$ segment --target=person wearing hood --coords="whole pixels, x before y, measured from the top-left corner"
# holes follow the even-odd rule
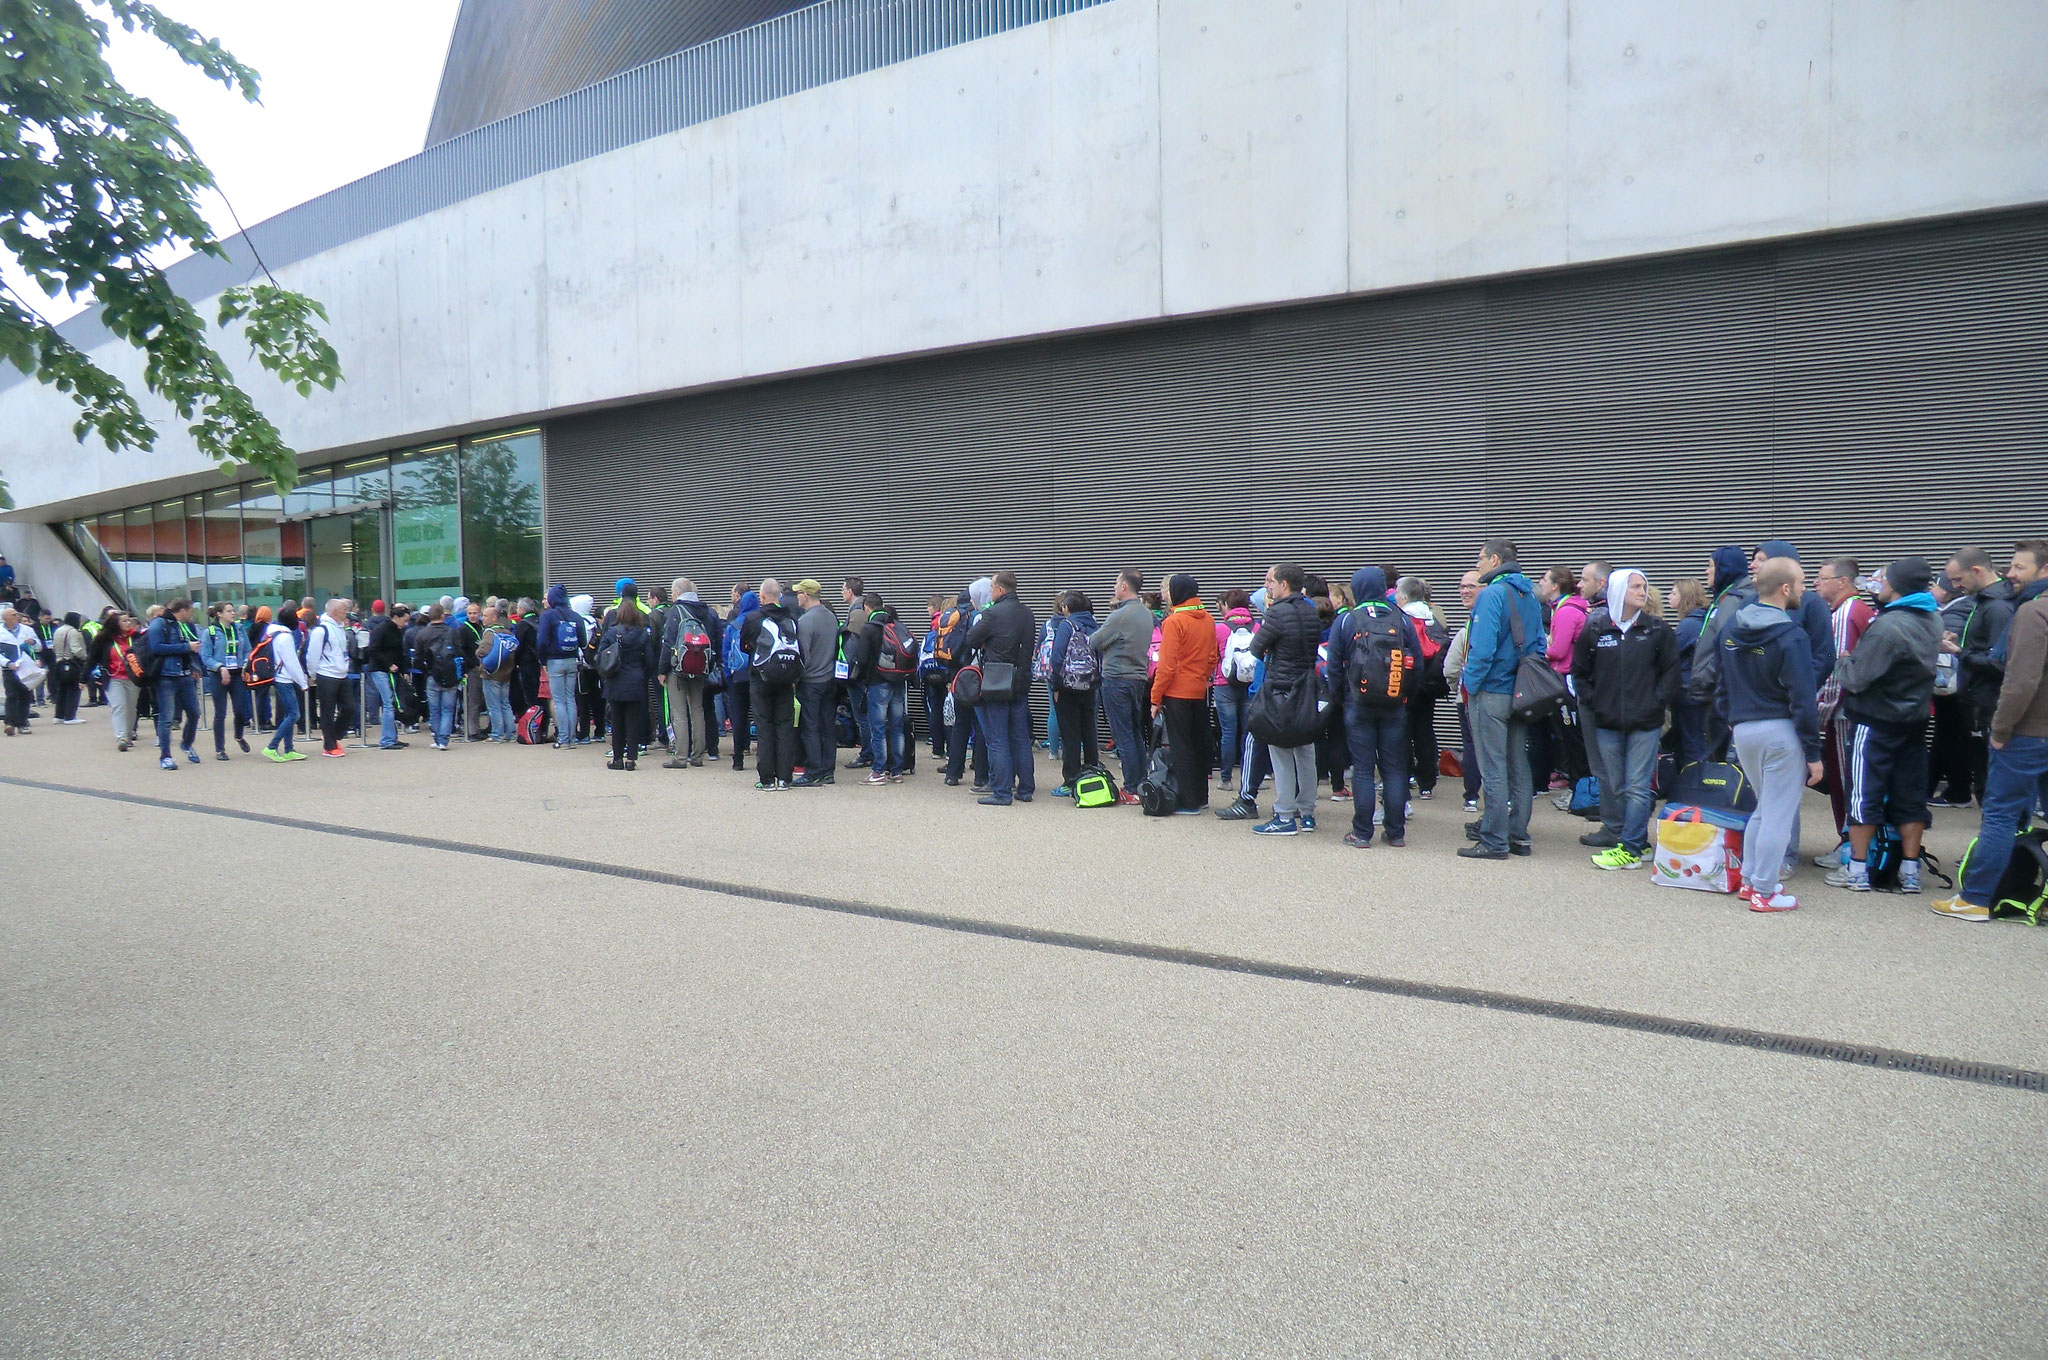
[[[1707,593],[1709,601],[1695,648],[1687,699],[1717,707],[1720,639],[1745,601],[1742,593],[1752,585],[1749,560],[1738,546],[1726,545],[1713,551],[1708,564]],[[1721,734],[1709,731],[1707,746],[1710,751],[1720,744]]]
[[[1155,718],[1163,720],[1179,798],[1176,815],[1197,815],[1207,807],[1212,759],[1209,749],[1208,696],[1220,659],[1215,618],[1201,605],[1196,578],[1181,572],[1167,581],[1168,614],[1162,626],[1159,662],[1151,684],[1151,707]]]
[[[1624,567],[1607,577],[1605,610],[1594,611],[1575,644],[1573,670],[1580,706],[1591,720],[1587,729],[1598,738],[1603,804],[1619,810],[1618,836],[1592,859],[1601,869],[1622,870],[1640,867],[1648,851],[1654,775],[1665,715],[1679,693],[1679,661],[1676,633],[1666,621],[1649,612],[1649,585],[1642,571]]]
[[[1283,563],[1269,568],[1264,582],[1268,601],[1250,651],[1265,664],[1260,686],[1284,694],[1304,685],[1320,685],[1314,673],[1322,629],[1317,610],[1306,593],[1308,576],[1297,563]],[[1316,828],[1314,812],[1318,791],[1315,742],[1289,747],[1267,746],[1276,787],[1273,817],[1252,827],[1254,834],[1274,836],[1313,832]]]
[[[608,730],[606,722],[607,708],[601,679],[596,673],[594,664],[595,650],[601,625],[595,611],[595,598],[590,593],[571,596],[569,603],[572,610],[584,625],[585,641],[576,678],[576,727],[571,744],[582,745],[604,738]]]
[[[758,730],[757,791],[778,791],[792,788],[798,748],[796,709],[797,678],[772,683],[763,679],[764,663],[793,649],[800,651],[799,621],[783,603],[784,593],[780,581],[767,577],[759,589],[760,608],[747,616],[742,626],[741,645],[750,658],[751,706]]]
[[[576,743],[578,716],[578,672],[581,656],[590,636],[587,622],[580,612],[572,608],[565,586],[558,584],[547,587],[544,608],[536,625],[536,644],[541,664],[547,676],[556,735],[555,749],[566,749]]]
[[[1100,668],[1096,665],[1096,682],[1085,688],[1069,688],[1066,661],[1075,645],[1093,658],[1088,639],[1100,628],[1089,596],[1076,588],[1063,593],[1060,609],[1053,622],[1048,680],[1063,741],[1060,750],[1062,782],[1054,791],[1055,797],[1073,797],[1073,785],[1083,769],[1098,764],[1099,752],[1096,715]],[[1123,790],[1119,790],[1119,801],[1123,801]]]
[[[752,713],[751,651],[746,644],[745,623],[759,612],[761,598],[757,590],[748,589],[741,592],[726,620],[721,635],[726,672],[725,705],[732,736],[732,768],[736,771],[744,770],[747,757],[753,748]]]
[[[1879,826],[1888,821],[1898,828],[1901,844],[1899,892],[1919,892],[1921,839],[1928,821],[1926,730],[1941,639],[1938,608],[1929,590],[1932,574],[1925,560],[1905,557],[1889,566],[1879,593],[1880,609],[1852,651],[1833,669],[1842,691],[1842,713],[1849,719],[1847,780],[1850,859],[1827,878],[1829,885],[1870,892],[1866,854]]]
[[[862,626],[857,638],[847,643],[851,675],[864,706],[870,771],[864,782],[873,785],[902,782],[912,738],[908,726],[908,682],[916,667],[917,637],[877,592],[863,591],[853,606],[861,610]]]
[[[1798,810],[1805,786],[1821,780],[1821,740],[1809,646],[1789,612],[1805,594],[1804,570],[1795,559],[1776,559],[1766,562],[1756,582],[1760,598],[1742,607],[1718,645],[1716,704],[1721,721],[1730,728],[1741,769],[1757,793],[1757,805],[1743,832],[1744,901],[1755,913],[1796,910],[1797,900],[1782,890],[1785,867],[1797,842]]]
[[[1220,743],[1219,782],[1226,787],[1231,786],[1243,754],[1244,718],[1257,663],[1249,651],[1250,640],[1256,634],[1257,622],[1250,605],[1250,593],[1240,587],[1224,592],[1221,603],[1221,618],[1218,624],[1219,664],[1212,684],[1211,697],[1217,717]]]
[[[1532,798],[1527,725],[1514,715],[1513,697],[1519,665],[1524,658],[1542,655],[1546,646],[1541,609],[1531,583],[1519,568],[1515,543],[1504,538],[1487,541],[1475,564],[1482,586],[1472,612],[1462,681],[1480,765],[1484,807],[1480,820],[1467,828],[1475,843],[1459,849],[1460,857],[1497,860],[1531,853],[1529,826]]]
[[[1384,575],[1379,567],[1361,567],[1350,580],[1356,604],[1336,619],[1330,635],[1326,673],[1334,702],[1341,712],[1352,763],[1353,820],[1343,843],[1359,849],[1372,845],[1375,807],[1374,771],[1379,777],[1385,845],[1397,848],[1404,846],[1410,772],[1408,704],[1419,678],[1420,645],[1412,617],[1387,601]]]
[[[1409,746],[1416,798],[1432,800],[1440,772],[1440,750],[1435,728],[1437,701],[1450,693],[1448,683],[1443,676],[1443,665],[1451,635],[1446,619],[1431,599],[1431,587],[1423,577],[1404,576],[1396,579],[1393,597],[1396,605],[1410,618],[1420,644],[1415,688],[1408,702]]]

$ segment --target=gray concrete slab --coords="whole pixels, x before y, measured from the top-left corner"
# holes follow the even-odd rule
[[[948,933],[563,871],[0,787],[13,846],[59,846],[75,864],[123,866],[113,888],[0,894],[0,1354],[45,1356],[322,1355],[1180,1355],[2025,1356],[2042,1352],[2048,1102],[2023,1092]],[[557,795],[635,787],[628,810],[511,813],[525,841],[680,862],[721,833],[744,834],[759,874],[782,873],[800,845],[873,860],[834,818],[900,794],[899,817],[958,842],[1002,813],[957,810],[924,788],[743,795],[735,775],[613,776],[559,756]],[[380,807],[413,830],[459,800],[490,822],[507,781],[478,778],[554,752],[408,752],[275,769],[246,762],[161,775],[57,734],[9,744],[0,773],[20,774],[22,744],[134,787],[357,813]],[[1060,852],[1007,855],[1000,904],[1054,892]],[[1053,836],[1097,822],[1031,807],[1008,815]],[[735,805],[718,826],[686,810],[692,798]],[[1319,843],[1294,843],[1301,865],[1343,865]],[[1846,951],[1858,920],[1822,932]]]

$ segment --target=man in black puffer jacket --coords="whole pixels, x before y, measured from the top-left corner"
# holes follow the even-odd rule
[[[1260,693],[1289,691],[1301,683],[1317,686],[1314,670],[1321,631],[1318,613],[1303,593],[1307,575],[1297,564],[1287,563],[1269,569],[1265,582],[1269,602],[1249,649],[1266,663]],[[1288,835],[1315,830],[1314,808],[1318,790],[1314,739],[1292,748],[1269,747],[1275,778],[1276,800],[1273,818],[1253,828],[1255,834]]]
[[[988,746],[992,782],[988,794],[977,801],[984,806],[1009,806],[1013,801],[1030,802],[1036,792],[1029,709],[1030,666],[1038,631],[1032,611],[1018,600],[1015,574],[1003,570],[992,577],[992,601],[971,626],[964,644],[986,673],[989,663],[1009,663],[1014,679],[1008,698],[985,698],[978,710]]]
[[[394,604],[387,614],[378,615],[372,627],[363,662],[363,671],[376,704],[376,716],[380,721],[380,749],[403,749],[407,744],[398,739],[399,687],[407,664],[404,633],[410,612],[404,604]],[[366,714],[364,720],[366,727],[371,717]]]

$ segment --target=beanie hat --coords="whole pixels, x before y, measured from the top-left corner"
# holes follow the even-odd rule
[[[1790,542],[1783,540],[1766,540],[1759,544],[1758,551],[1767,559],[1788,559],[1796,562],[1800,560],[1797,550]]]
[[[1886,570],[1886,580],[1896,593],[1903,596],[1927,591],[1932,581],[1931,569],[1923,559],[1916,557],[1909,557],[1894,562]]]
[[[637,585],[631,577],[620,577],[615,583],[615,596],[637,595]]]
[[[1170,577],[1167,583],[1168,600],[1171,605],[1178,606],[1199,595],[1199,587],[1195,578],[1185,573],[1178,573]]]

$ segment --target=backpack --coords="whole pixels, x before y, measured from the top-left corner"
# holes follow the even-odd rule
[[[444,689],[452,687],[461,682],[461,659],[455,650],[453,634],[444,627],[438,637],[428,642],[427,647],[429,664],[426,668],[432,680]]]
[[[546,721],[545,709],[538,705],[534,705],[526,710],[518,719],[515,725],[515,736],[517,744],[534,745],[539,743],[541,731]]]
[[[266,636],[255,643],[244,662],[244,683],[251,688],[272,684],[276,676],[276,664],[271,637]]]
[[[1993,891],[1990,909],[1994,917],[2003,909],[2025,914],[2030,924],[2040,925],[2044,906],[2048,906],[2048,827],[2019,830],[2007,866]],[[1980,838],[1973,838],[1958,867],[1957,877],[1966,881]]]
[[[1255,631],[1248,625],[1241,625],[1232,630],[1227,640],[1221,660],[1220,669],[1226,682],[1237,684],[1247,684],[1254,678],[1258,659],[1249,651]]]
[[[486,635],[489,639],[487,649],[479,656],[478,667],[484,675],[494,680],[503,679],[512,669],[518,646],[516,637],[508,631],[494,631]]]
[[[149,630],[143,627],[131,635],[131,650],[141,673],[139,682],[146,685],[152,684],[158,679],[162,665],[162,659],[155,651],[149,640]]]
[[[582,629],[579,621],[573,618],[558,619],[555,651],[572,656],[580,650],[583,640]]]
[[[703,622],[685,608],[679,617],[677,643],[673,655],[673,673],[688,679],[703,679],[709,675],[711,668],[711,637]]]
[[[1356,700],[1367,707],[1394,707],[1404,702],[1407,664],[1399,618],[1391,609],[1377,605],[1364,605],[1351,611],[1354,633],[1346,667],[1354,682]]]
[[[1568,811],[1573,815],[1597,821],[1600,815],[1601,792],[1598,778],[1591,775],[1578,779],[1574,784],[1569,797]]]
[[[917,673],[920,679],[928,682],[937,680],[943,677],[945,666],[936,656],[937,629],[928,629],[920,644],[917,659]]]
[[[1071,784],[1075,807],[1080,808],[1093,808],[1117,805],[1119,791],[1115,780],[1108,770],[1099,765],[1084,768]]]
[[[1163,638],[1163,625],[1156,623],[1152,632],[1148,652],[1147,677],[1155,677]]]
[[[793,621],[786,625],[780,624],[764,612],[759,621],[759,630],[751,657],[751,664],[757,679],[768,685],[788,685],[796,683],[802,675],[802,660],[796,625]]]
[[[969,665],[963,667],[955,674],[950,687],[950,696],[954,701],[956,709],[970,709],[981,701],[981,672],[979,666]]]
[[[969,628],[969,621],[965,610],[957,607],[943,612],[936,621],[933,630],[932,658],[940,669],[949,670],[961,661],[964,644]]]
[[[890,680],[902,679],[913,673],[919,663],[919,656],[905,641],[899,620],[891,619],[881,625],[881,642],[874,663],[874,673],[879,677]]]
[[[1416,669],[1416,693],[1422,697],[1442,699],[1449,696],[1451,688],[1443,670],[1449,638],[1445,629],[1432,618],[1416,618],[1410,616],[1418,641],[1418,661]]]
[[[1057,624],[1052,620],[1048,620],[1041,630],[1041,635],[1034,653],[1031,673],[1034,680],[1044,681],[1051,677],[1053,669],[1052,646]]]
[[[1173,815],[1179,804],[1179,790],[1171,765],[1169,749],[1165,741],[1162,726],[1155,732],[1154,743],[1149,756],[1145,777],[1137,789],[1143,815],[1157,817]]]
[[[743,617],[735,617],[728,620],[723,635],[722,656],[724,672],[732,682],[742,681],[749,671],[751,660],[741,641]]]
[[[1100,678],[1100,661],[1080,629],[1070,625],[1067,643],[1058,663],[1056,677],[1060,688],[1068,691],[1087,692],[1095,688]]]
[[[1885,823],[1874,833],[1866,855],[1866,863],[1870,885],[1873,891],[1898,891],[1903,857],[1903,840],[1895,824]],[[1931,877],[1952,888],[1954,883],[1942,871],[1936,858],[1923,847],[1920,859],[1923,875]]]
[[[1706,761],[1687,764],[1680,768],[1665,795],[1668,801],[1746,814],[1755,811],[1756,795],[1740,768],[1732,763]]]

